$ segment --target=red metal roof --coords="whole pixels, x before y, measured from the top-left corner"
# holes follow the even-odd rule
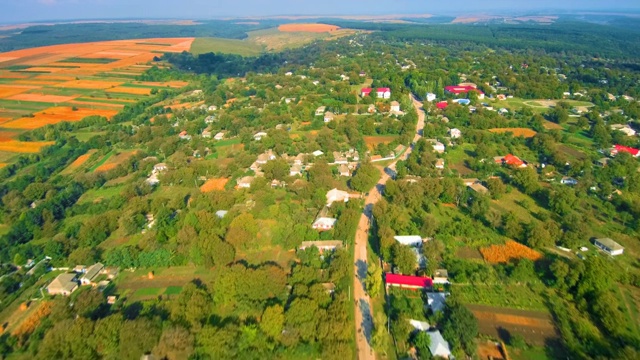
[[[445,86],[445,91],[455,94],[467,93],[471,91],[474,91],[483,94],[483,92],[471,86]]]
[[[503,160],[506,164],[516,166],[520,166],[524,164],[524,163],[522,160],[515,156],[511,154],[506,155]]]
[[[448,107],[448,102],[446,101],[441,101],[436,104],[437,108],[442,109],[444,109]]]
[[[386,87],[382,88],[378,88],[377,91],[378,92],[390,92],[391,90],[390,88]]]
[[[361,92],[364,93],[369,93],[373,90],[370,88],[362,88]]]
[[[640,152],[640,150],[638,149],[633,148],[621,145],[615,145],[614,147],[617,152],[625,152],[629,153],[634,156],[638,156],[638,155]]]
[[[399,285],[419,287],[427,288],[432,286],[432,279],[428,277],[423,277],[400,275],[398,274],[386,273],[385,278],[387,285]]]

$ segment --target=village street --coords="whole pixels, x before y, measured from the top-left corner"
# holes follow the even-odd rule
[[[390,179],[392,171],[381,170],[382,176],[376,186],[370,190],[368,196],[366,197],[364,210],[359,222],[358,228],[355,241],[354,262],[354,299],[356,304],[355,315],[356,334],[358,359],[374,360],[375,356],[370,344],[373,324],[372,309],[370,299],[366,293],[364,283],[367,273],[367,248],[369,231],[373,215],[372,212],[373,206],[381,199],[385,184]],[[416,128],[416,134],[414,138],[414,143],[421,137],[425,122],[425,113],[422,107],[422,103],[412,96],[411,98],[414,106],[418,114],[418,120]],[[413,148],[409,147],[401,158],[403,160],[407,160]],[[395,170],[396,160],[386,168]]]

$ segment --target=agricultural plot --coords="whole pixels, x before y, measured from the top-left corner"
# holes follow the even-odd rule
[[[542,254],[526,246],[511,240],[509,240],[503,245],[493,245],[479,249],[485,261],[492,263],[507,263],[514,259],[528,259],[534,261],[542,258]]]
[[[381,143],[388,144],[392,142],[398,138],[399,137],[394,135],[391,135],[387,136],[367,136],[363,137],[364,140],[367,146],[370,150],[373,150],[377,145]]]
[[[227,178],[214,178],[206,181],[200,188],[200,190],[204,193],[214,191],[220,191],[224,190],[226,184],[228,183],[229,179]]]
[[[127,161],[131,156],[135,155],[137,151],[133,150],[134,151],[124,151],[120,153],[110,156],[102,163],[97,166],[94,170],[96,172],[104,172],[112,170],[116,168],[120,165]]]
[[[497,338],[505,338],[505,331],[511,336],[519,334],[526,338],[528,343],[544,346],[548,341],[556,339],[558,336],[550,316],[547,312],[511,309],[479,305],[468,305],[468,307],[473,313],[478,320],[480,333]]]
[[[537,132],[531,129],[525,128],[496,128],[494,129],[490,129],[489,131],[493,133],[499,133],[497,134],[507,133],[511,133],[514,135],[513,136],[517,137],[521,136],[525,138],[529,138],[534,137],[537,133]]]
[[[69,165],[66,169],[61,172],[63,174],[70,174],[74,172],[85,164],[89,158],[98,150],[94,149],[90,149],[87,153],[80,156]]]

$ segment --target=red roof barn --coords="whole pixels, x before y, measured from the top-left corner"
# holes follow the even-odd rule
[[[630,154],[635,157],[638,157],[640,154],[640,150],[638,149],[633,148],[621,145],[615,145],[614,148],[615,149],[615,153],[626,152]]]
[[[418,289],[431,288],[433,283],[432,279],[428,277],[409,276],[389,273],[385,275],[386,286],[398,286],[403,288]]]
[[[369,96],[372,90],[372,88],[363,88],[362,87],[361,92],[362,97]]]
[[[472,86],[445,86],[444,90],[450,93],[454,94],[458,94],[467,93],[471,91],[474,91],[480,94],[484,94],[483,92],[479,90]]]

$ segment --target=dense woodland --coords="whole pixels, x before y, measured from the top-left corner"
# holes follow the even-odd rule
[[[622,39],[613,36],[605,47],[590,48],[563,32],[541,45],[552,27],[532,33],[528,27],[488,26],[483,31],[504,35],[492,42],[474,26],[454,39],[443,32],[436,41],[401,25],[381,25],[380,32],[314,44],[279,54],[246,59],[220,54],[163,56],[176,70],[153,68],[139,79],[147,81],[186,80],[191,84],[183,90],[160,90],[138,104],[128,105],[111,121],[98,117],[48,126],[22,134],[21,140],[55,140],[56,144],[0,169],[2,222],[10,226],[0,239],[3,278],[0,289],[0,310],[6,310],[12,302],[37,295],[47,276],[43,270],[30,275],[14,266],[49,255],[53,268],[100,262],[121,268],[147,271],[192,266],[202,270],[177,293],[132,302],[123,281],[102,292],[81,289],[69,299],[51,298],[49,312],[26,333],[4,333],[0,338],[0,355],[12,358],[73,359],[139,359],[144,352],[170,359],[266,358],[354,358],[353,305],[349,300],[353,240],[363,204],[357,200],[325,208],[327,190],[334,188],[364,193],[376,183],[379,173],[366,157],[387,154],[398,145],[410,145],[418,116],[409,99],[411,93],[422,99],[429,91],[448,101],[455,97],[444,93],[444,86],[473,81],[487,95],[483,101],[469,95],[477,111],[452,103],[443,111],[426,102],[427,124],[409,159],[397,163],[397,177],[387,183],[383,199],[374,208],[373,255],[401,273],[432,275],[435,268],[447,268],[454,286],[444,314],[425,313],[423,299],[392,292],[386,310],[377,312],[372,343],[378,352],[401,355],[414,345],[420,358],[429,358],[425,338],[408,326],[408,318],[423,318],[442,331],[458,358],[475,354],[478,322],[466,305],[480,302],[469,293],[487,294],[495,283],[527,291],[509,296],[521,309],[535,305],[551,315],[560,335],[547,348],[547,357],[637,359],[640,330],[618,289],[636,291],[640,285],[638,235],[640,231],[640,196],[638,160],[626,154],[616,155],[605,168],[593,165],[613,143],[639,147],[639,140],[609,129],[611,124],[628,124],[637,130],[640,111],[636,100],[640,94],[638,64],[618,51],[638,52],[633,33]],[[235,180],[254,173],[247,168],[269,148],[279,156],[323,151],[300,178],[290,177],[287,163],[280,159],[269,162],[247,190],[234,190]],[[510,238],[545,255],[536,261],[517,259],[498,264],[457,255],[462,250],[502,244]],[[586,261],[554,252],[557,244],[574,250],[601,236],[610,236],[625,246],[625,255],[612,259],[590,250]],[[100,173],[89,167],[62,172],[79,156],[93,149],[92,165],[109,154],[137,151],[114,169]],[[364,159],[350,180],[338,177],[332,153],[356,149]],[[415,235],[432,238],[422,249],[428,265],[417,272],[414,252],[395,243],[393,235]],[[303,240],[342,240],[346,248],[321,257],[315,248],[293,253]],[[309,226],[322,210],[339,220],[333,230],[319,233]],[[498,165],[492,158],[512,153],[533,165],[520,170]],[[391,87],[393,96],[387,102],[359,95],[360,87]],[[371,267],[368,289],[373,298],[382,299],[382,268]],[[224,190],[202,193],[198,188],[209,178],[230,178]],[[489,132],[495,128],[529,128],[537,133],[531,138]],[[156,187],[145,182],[157,162],[169,164]],[[491,95],[513,95],[502,103],[510,110],[505,115],[488,109],[481,102],[501,106]],[[461,179],[474,176],[490,191],[485,195],[468,189]],[[199,137],[204,129],[226,132],[227,144]],[[218,110],[171,107],[172,100],[218,106]],[[313,112],[322,105],[338,119],[327,124]],[[555,107],[527,106],[525,100],[558,99]],[[398,117],[388,115],[389,101],[398,101],[406,115]],[[368,149],[365,137],[386,136],[393,139]],[[540,346],[512,336],[507,345],[523,348]],[[444,154],[436,154],[427,138],[448,144]],[[458,127],[464,135],[458,139],[449,139],[449,129]],[[565,175],[579,181],[574,187],[558,183]],[[609,39],[607,31],[595,26],[593,37]],[[502,290],[499,297],[482,301],[495,306],[510,290]],[[117,304],[106,305],[107,294],[119,295]],[[292,253],[285,260],[262,253]],[[258,130],[268,133],[260,142],[252,138]],[[433,167],[439,158],[447,161],[444,170]],[[193,135],[192,140],[180,140],[181,130]],[[584,102],[594,103],[584,112],[577,109]],[[326,292],[326,283],[335,284],[335,293]],[[149,228],[147,214],[152,214],[155,224]],[[272,180],[283,181],[285,186],[272,186]],[[230,211],[221,219],[217,210]],[[394,339],[385,334],[388,325]]]

